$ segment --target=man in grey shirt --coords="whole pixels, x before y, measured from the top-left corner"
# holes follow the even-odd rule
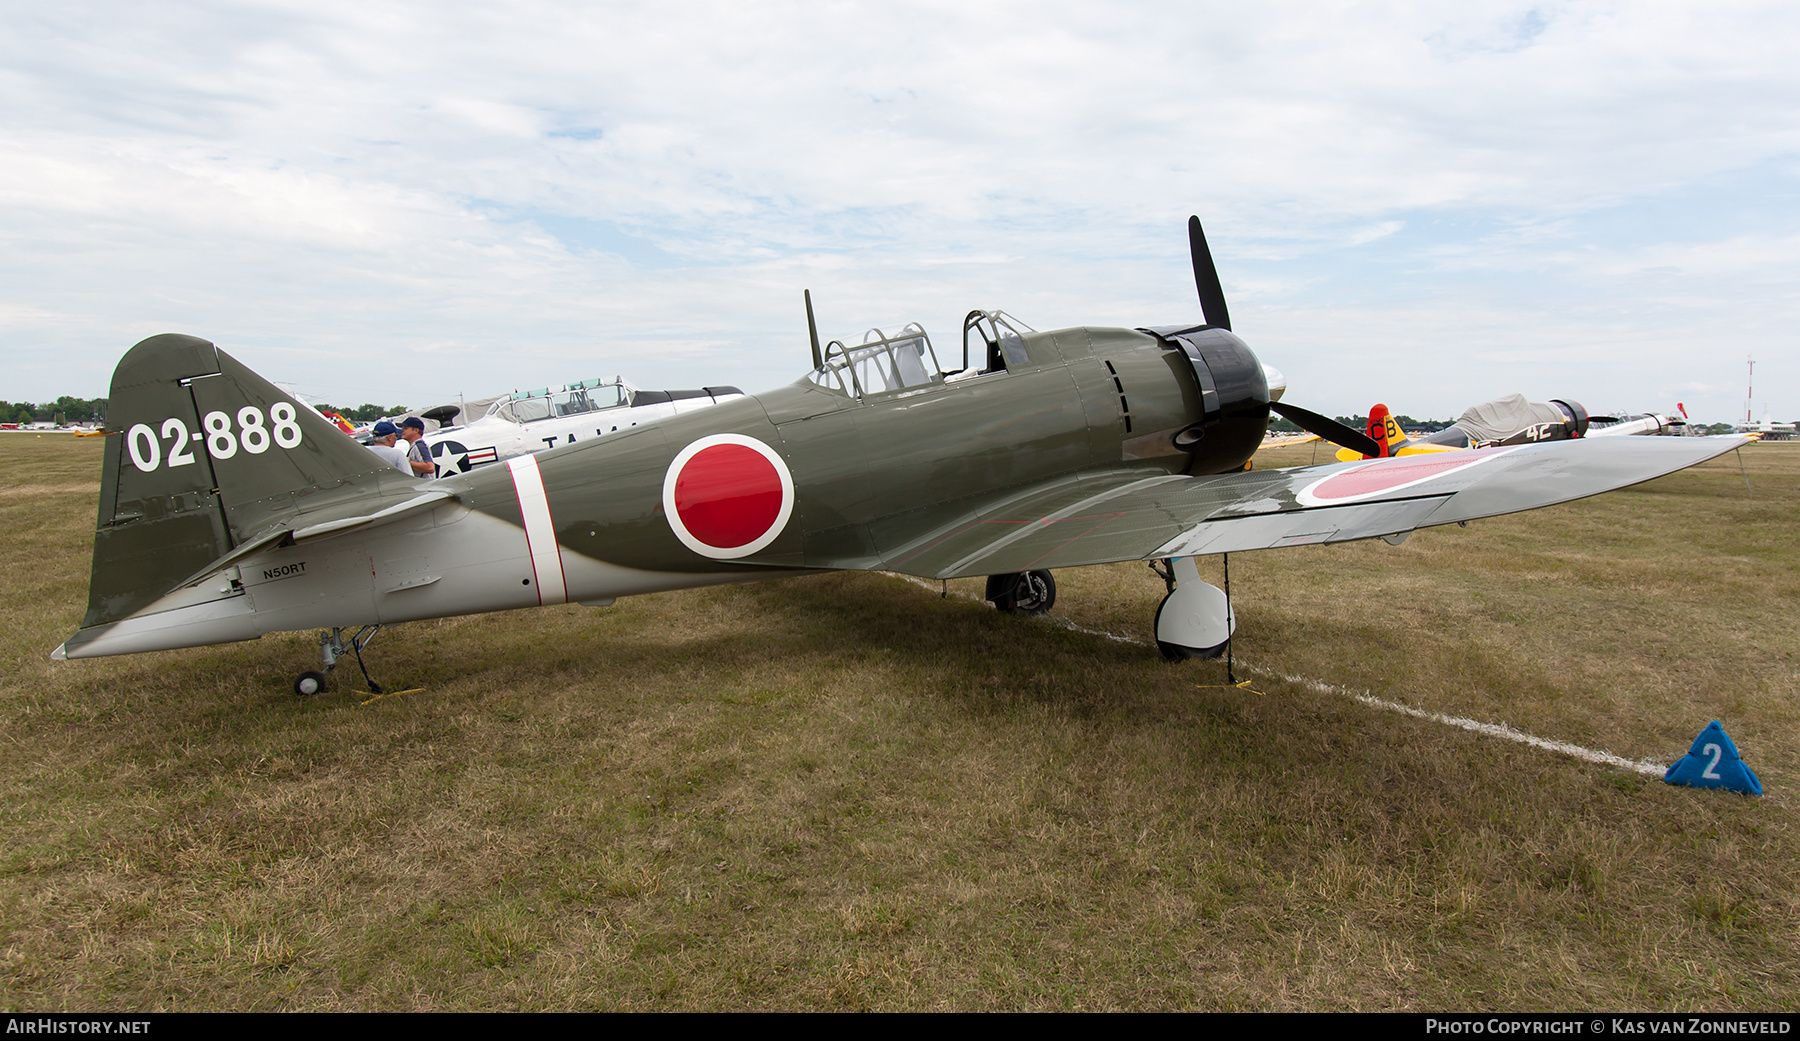
[[[400,423],[401,435],[409,444],[406,454],[406,460],[414,476],[422,478],[434,478],[438,469],[431,455],[429,446],[422,442],[424,431],[424,422],[420,418],[409,416]]]
[[[372,432],[373,438],[367,447],[379,457],[402,472],[411,474],[412,470],[408,463],[406,453],[395,445],[401,431],[391,421],[383,420],[375,424]]]

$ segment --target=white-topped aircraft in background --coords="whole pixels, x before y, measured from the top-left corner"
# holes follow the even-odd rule
[[[619,376],[609,380],[595,379],[568,384],[553,391],[548,388],[514,393],[491,401],[482,415],[462,426],[442,426],[424,437],[442,474],[465,473],[478,466],[604,436],[662,418],[691,411],[743,395],[737,387],[722,386],[683,390],[642,390]],[[420,413],[428,418],[450,419],[454,413],[446,407]]]

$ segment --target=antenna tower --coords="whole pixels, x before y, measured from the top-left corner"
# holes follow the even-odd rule
[[[1746,409],[1746,424],[1754,423],[1752,411],[1754,364],[1753,356],[1746,356],[1749,370],[1749,382],[1747,386]]]

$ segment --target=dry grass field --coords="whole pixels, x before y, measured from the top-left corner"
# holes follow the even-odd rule
[[[1744,450],[1753,498],[1733,456],[1644,486],[1553,509],[1415,534],[1407,541],[1243,554],[1231,559],[1240,659],[1263,694],[1224,688],[1222,664],[1165,665],[1149,649],[1046,621],[1005,617],[971,600],[880,575],[841,575],[395,627],[372,645],[375,676],[423,691],[361,704],[346,681],[310,700],[289,694],[289,677],[317,661],[312,633],[221,647],[61,664],[46,656],[82,617],[101,447],[95,440],[0,435],[0,545],[9,588],[1,606],[0,1003],[13,1010],[592,1009],[1794,1009],[1800,1002],[1800,850],[1795,595],[1800,582],[1800,444]],[[1281,676],[1287,673],[1634,758],[1674,759],[1708,720],[1721,719],[1768,790],[1763,799],[1669,787],[1655,779],[1372,707]],[[1142,639],[1163,587],[1141,564],[1058,572],[1060,618]],[[1303,447],[1257,465],[1305,463]]]

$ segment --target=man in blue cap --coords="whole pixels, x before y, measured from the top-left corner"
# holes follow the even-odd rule
[[[372,428],[372,438],[368,446],[371,451],[397,469],[409,475],[412,471],[408,465],[405,452],[397,447],[396,443],[401,430],[388,420],[381,420]]]
[[[417,417],[409,416],[400,423],[401,436],[410,444],[406,452],[406,460],[414,476],[424,478],[436,477],[437,467],[431,455],[429,446],[423,443],[424,421]]]

